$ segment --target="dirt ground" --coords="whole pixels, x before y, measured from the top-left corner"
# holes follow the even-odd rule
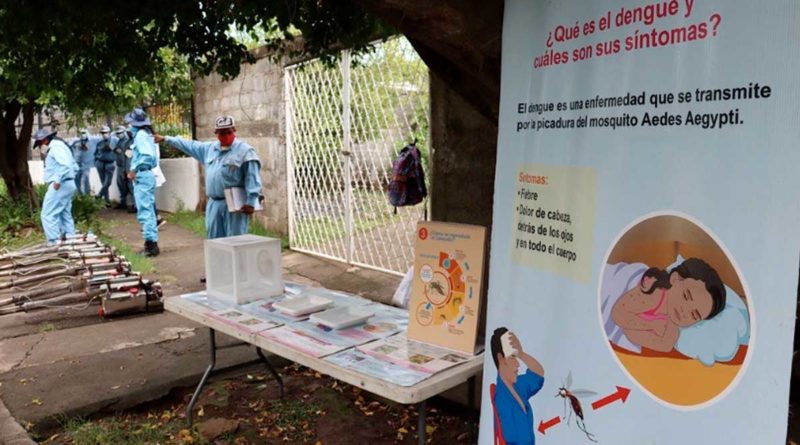
[[[285,397],[280,400],[278,386],[268,372],[250,373],[211,382],[201,395],[195,411],[195,424],[191,430],[186,427],[185,407],[191,397],[193,388],[179,388],[164,398],[119,415],[100,417],[79,421],[67,421],[62,428],[44,432],[45,444],[157,443],[166,444],[310,444],[341,445],[357,443],[374,445],[418,443],[417,428],[418,420],[416,408],[387,403],[357,388],[339,382],[297,365],[291,365],[280,370],[285,386]],[[476,424],[468,409],[437,399],[428,403],[427,416],[428,444],[466,444],[474,441],[470,427]]]

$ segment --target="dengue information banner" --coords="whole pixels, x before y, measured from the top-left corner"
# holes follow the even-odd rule
[[[508,0],[505,5],[500,108],[480,444],[605,444],[785,444],[800,253],[800,75],[800,2],[777,0],[767,2],[694,0],[656,1]]]

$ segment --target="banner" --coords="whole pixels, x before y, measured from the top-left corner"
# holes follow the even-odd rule
[[[550,444],[604,443],[611,444],[785,444],[799,264],[800,118],[799,108],[800,3],[790,0],[764,2],[693,0],[655,1],[508,0],[505,5],[502,76],[480,444]]]

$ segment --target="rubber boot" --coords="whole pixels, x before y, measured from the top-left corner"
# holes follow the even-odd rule
[[[153,241],[147,241],[145,249],[146,249],[145,256],[148,257],[154,257],[159,255],[160,251],[157,242]]]
[[[144,249],[139,251],[138,254],[144,256],[149,257],[153,257],[159,255],[160,251],[157,242],[151,241],[145,241]]]

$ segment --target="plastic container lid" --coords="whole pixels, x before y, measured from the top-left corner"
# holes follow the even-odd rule
[[[332,305],[333,301],[329,299],[317,296],[299,296],[301,297],[290,298],[286,298],[279,302],[273,304],[274,308],[284,313],[294,316],[300,316],[320,311]]]
[[[343,306],[315,314],[310,315],[310,321],[314,322],[333,329],[341,329],[361,324],[365,322],[375,313],[362,307],[350,306]]]

